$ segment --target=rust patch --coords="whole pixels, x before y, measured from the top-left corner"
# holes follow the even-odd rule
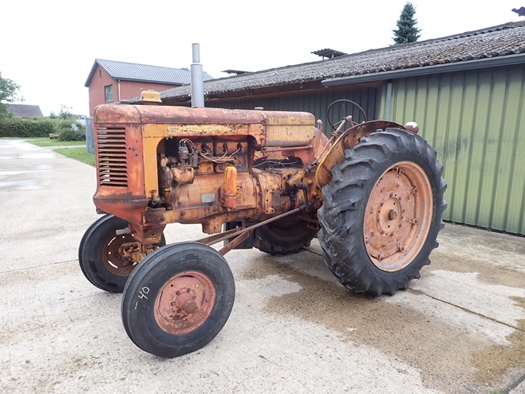
[[[341,135],[337,139],[330,147],[328,150],[323,153],[319,159],[319,165],[316,171],[316,181],[319,188],[327,184],[331,179],[332,175],[331,170],[334,165],[342,161],[344,157],[344,153],[345,149],[350,149],[354,147],[359,143],[359,139],[363,137],[368,136],[372,133],[380,129],[385,130],[390,127],[404,129],[404,127],[396,123],[387,121],[378,121],[377,120],[358,124],[348,129]]]
[[[367,251],[372,261],[380,270],[392,272],[401,270],[411,263],[420,251],[427,237],[431,225],[433,200],[431,185],[427,175],[421,167],[414,162],[402,161],[391,167],[384,172],[374,186],[366,206],[366,212],[363,230]]]
[[[159,290],[155,300],[154,315],[156,322],[163,331],[172,335],[180,335],[187,334],[195,330],[207,321],[211,314],[215,305],[216,295],[215,287],[209,277],[200,272],[194,271],[185,271],[173,277]]]

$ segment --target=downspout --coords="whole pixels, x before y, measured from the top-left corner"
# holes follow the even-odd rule
[[[118,85],[118,102],[122,101],[121,100],[121,91],[120,80],[117,81]]]
[[[387,83],[386,97],[385,106],[385,120],[391,120],[391,115],[392,95],[392,91],[393,89],[391,80],[390,79]]]

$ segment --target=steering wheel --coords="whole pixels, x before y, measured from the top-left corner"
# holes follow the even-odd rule
[[[337,122],[332,121],[334,109],[337,104],[341,108],[345,118],[351,114],[347,110],[347,106],[350,105],[358,108],[359,112],[363,115],[363,121],[367,121],[366,113],[363,108],[353,101],[348,99],[339,99],[334,101],[328,106],[326,114],[327,121],[334,130],[337,130],[338,127],[344,119]]]

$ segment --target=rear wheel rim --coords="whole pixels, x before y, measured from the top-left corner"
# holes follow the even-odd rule
[[[159,291],[155,301],[154,312],[155,319],[159,327],[164,331],[172,335],[183,335],[195,330],[203,324],[210,316],[213,310],[216,298],[216,290],[211,279],[206,275],[201,272],[195,271],[186,271],[172,277],[163,285]]]
[[[431,226],[433,209],[433,197],[431,183],[426,173],[418,164],[408,161],[402,161],[388,168],[375,183],[366,206],[363,230],[364,239],[368,255],[375,266],[381,270],[389,272],[399,271],[408,266],[414,260],[421,250],[427,238]]]

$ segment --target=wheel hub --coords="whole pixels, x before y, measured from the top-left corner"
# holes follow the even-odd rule
[[[173,335],[180,335],[188,333],[196,329],[200,326],[207,320],[211,313],[215,304],[216,295],[214,286],[210,278],[202,273],[195,271],[186,271],[171,278],[160,290],[156,299],[154,313],[155,319],[158,325],[165,331]]]
[[[122,246],[128,244],[132,244],[134,240],[133,236],[129,234],[113,236],[105,243],[106,244],[102,253],[103,258],[103,262],[108,271],[116,275],[123,276],[129,276],[135,267],[134,262],[122,253]]]
[[[400,270],[409,265],[421,249],[426,239],[430,227],[433,208],[432,193],[430,182],[424,170],[415,162],[403,161],[387,169],[378,180],[372,190],[366,209],[363,232],[367,251],[372,261],[379,269],[391,272]]]

